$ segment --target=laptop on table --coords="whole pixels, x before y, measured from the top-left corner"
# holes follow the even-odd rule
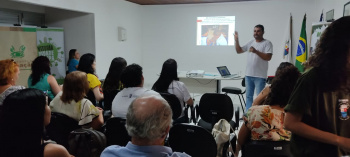
[[[229,78],[238,77],[238,75],[236,74],[232,74],[231,76],[231,74],[226,66],[221,66],[217,67],[217,68],[220,74],[223,78]]]

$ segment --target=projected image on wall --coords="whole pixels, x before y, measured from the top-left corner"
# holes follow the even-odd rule
[[[216,17],[198,17],[197,20],[197,45],[210,46],[221,46],[234,45],[234,39],[233,34],[235,30],[235,16],[218,16]]]

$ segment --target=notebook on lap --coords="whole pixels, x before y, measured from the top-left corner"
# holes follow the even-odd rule
[[[217,67],[217,68],[220,74],[223,78],[229,78],[238,77],[238,75],[236,74],[232,74],[231,76],[231,74],[226,66],[221,66]]]

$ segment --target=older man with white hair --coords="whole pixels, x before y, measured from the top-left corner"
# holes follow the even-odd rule
[[[160,96],[156,95],[157,96],[151,95],[153,96],[145,96],[137,98],[132,102],[128,109],[126,120],[126,127],[128,134],[132,137],[131,141],[124,147],[116,145],[109,146],[102,152],[101,157],[121,157],[127,156],[158,157],[190,157],[185,153],[173,152],[171,148],[164,146],[164,141],[170,129],[172,121],[172,111],[167,101]]]

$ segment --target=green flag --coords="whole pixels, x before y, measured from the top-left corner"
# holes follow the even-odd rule
[[[307,44],[306,25],[306,15],[305,13],[303,21],[300,35],[299,40],[297,52],[296,56],[296,60],[295,65],[299,70],[301,72],[305,71],[304,70],[304,66],[301,64],[307,60],[307,53],[308,55],[307,48]]]

